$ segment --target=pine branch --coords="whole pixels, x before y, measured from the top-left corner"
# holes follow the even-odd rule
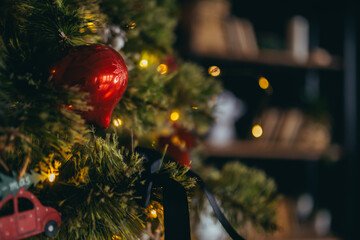
[[[31,149],[31,148],[29,149],[24,161],[22,166],[19,172],[17,179],[19,181],[24,175],[25,174],[30,163]]]
[[[0,156],[0,164],[6,172],[10,172],[10,170],[3,160],[2,160]]]

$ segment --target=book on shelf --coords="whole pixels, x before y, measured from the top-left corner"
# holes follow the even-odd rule
[[[196,1],[193,5],[189,7],[189,12],[187,18],[192,20],[187,24],[190,28],[190,41],[189,43],[191,51],[198,54],[203,55],[222,56],[227,50],[227,44],[225,34],[225,20],[229,14],[230,9],[229,2],[225,1]]]
[[[264,144],[285,147],[295,147],[299,149],[312,149],[318,151],[325,151],[330,144],[331,140],[330,126],[324,123],[319,122],[304,114],[300,109],[294,108],[284,110],[276,108],[268,108],[261,114],[260,119],[257,119],[253,122],[260,122],[263,132],[260,138],[254,139],[256,142]]]
[[[263,133],[260,139],[259,140],[263,142],[267,142],[268,143],[273,141],[273,137],[277,128],[278,124],[281,114],[280,110],[276,108],[270,108],[263,112],[262,116],[261,117],[261,124],[263,131]]]
[[[233,31],[237,38],[237,44],[239,45],[240,51],[240,55],[242,55],[248,58],[255,58],[259,55],[259,51],[254,30],[252,23],[249,20],[245,19],[238,18],[234,18],[233,22],[235,22]]]
[[[280,125],[278,129],[279,130],[277,136],[276,140],[279,144],[284,145],[290,145],[294,144],[298,135],[298,133],[302,125],[303,121],[303,114],[300,110],[296,109],[290,109],[288,110],[283,112],[282,117],[283,115],[283,120]]]

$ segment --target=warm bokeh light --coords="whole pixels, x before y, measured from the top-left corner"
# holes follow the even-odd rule
[[[178,137],[180,136],[175,135],[173,137],[172,135],[171,142],[173,145],[178,147],[183,150],[186,148],[186,142],[183,140]]]
[[[57,71],[54,69],[50,72],[55,73]]]
[[[212,66],[208,68],[208,72],[211,76],[215,77],[219,76],[221,72],[219,67],[217,66]]]
[[[140,66],[140,67],[144,68],[148,67],[148,60],[144,59],[142,59],[139,64]]]
[[[168,66],[165,64],[161,64],[157,67],[157,71],[161,74],[163,74],[167,73],[168,69]]]
[[[112,240],[121,240],[122,238],[120,236],[114,235],[112,236]]]
[[[179,112],[174,111],[174,112],[171,113],[170,118],[172,121],[177,121],[180,117],[180,116]]]
[[[270,84],[269,85],[269,81],[264,77],[260,77],[258,81],[259,85],[262,89],[268,89]]]
[[[54,182],[55,178],[56,177],[54,173],[52,173],[48,176],[49,182]]]
[[[262,127],[259,125],[254,125],[252,129],[252,133],[254,137],[258,138],[262,136],[263,132]]]
[[[122,124],[122,120],[120,119],[114,119],[113,122],[113,124],[117,127],[121,126]]]
[[[192,109],[197,110],[198,108],[199,107],[193,106]]]
[[[126,26],[130,29],[135,29],[136,25],[136,23],[134,22],[132,22]]]
[[[182,143],[181,142],[180,138],[176,135],[172,137],[171,140],[172,144],[176,146],[178,146]]]
[[[157,217],[157,213],[155,209],[154,209],[150,211],[152,217],[155,218]]]
[[[91,32],[95,32],[96,28],[95,24],[92,22],[88,22],[87,24],[88,30],[89,28]]]

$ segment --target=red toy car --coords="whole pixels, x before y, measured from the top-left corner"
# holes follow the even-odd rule
[[[15,196],[11,195],[11,194],[0,202],[0,240],[17,240],[32,236],[44,232],[45,236],[51,237],[55,236],[61,224],[61,213],[50,207],[43,206],[35,195],[21,188]]]

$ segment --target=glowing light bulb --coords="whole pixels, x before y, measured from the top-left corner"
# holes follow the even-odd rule
[[[263,132],[262,127],[259,125],[254,125],[252,129],[252,133],[255,138],[258,138],[262,136]]]
[[[119,119],[115,119],[114,118],[113,123],[116,127],[118,127],[122,125],[122,120],[118,118]]]
[[[208,72],[211,76],[216,77],[220,75],[221,71],[219,67],[217,66],[212,66],[208,68]]]
[[[130,29],[135,29],[136,25],[136,23],[134,22],[132,22],[126,26]]]
[[[56,177],[54,173],[51,173],[48,177],[50,182],[54,182],[55,178]]]
[[[270,85],[268,80],[264,77],[260,77],[258,81],[260,88],[264,89],[264,90],[269,88]]]
[[[140,66],[140,67],[144,68],[148,67],[148,60],[144,59],[142,59],[139,64]]]
[[[57,71],[54,69],[50,72],[55,73]]]
[[[177,121],[180,117],[180,116],[179,112],[174,111],[174,112],[171,113],[170,118],[172,121]]]
[[[171,140],[172,144],[176,146],[178,146],[182,143],[181,142],[180,138],[176,135],[172,137]]]
[[[155,209],[154,209],[150,211],[151,216],[154,218],[158,217],[157,216],[157,213]]]
[[[157,67],[157,71],[161,74],[163,74],[167,73],[168,69],[168,66],[165,64],[161,64]]]

